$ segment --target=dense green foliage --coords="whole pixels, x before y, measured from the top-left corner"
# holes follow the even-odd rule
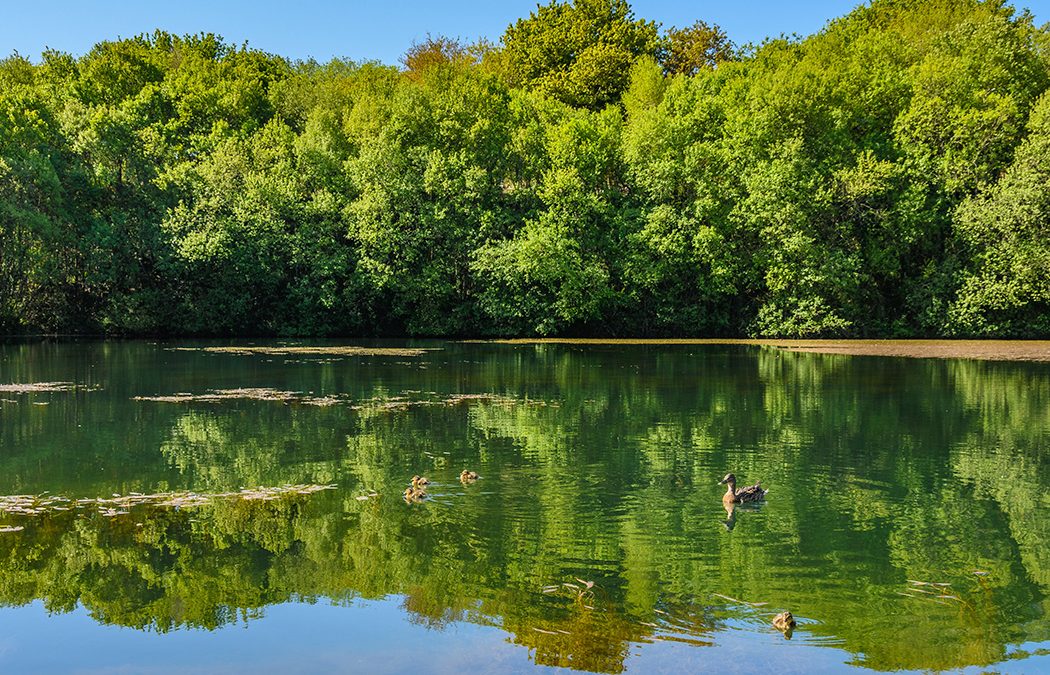
[[[162,33],[100,44],[81,59],[48,51],[36,64],[16,55],[0,62],[0,332],[508,335],[529,334],[852,336],[1050,335],[1050,251],[1046,231],[1050,167],[1050,32],[996,0],[875,0],[806,39],[777,39],[737,52],[719,28],[703,23],[667,31],[635,16],[625,0],[578,0],[545,6],[509,27],[499,44],[466,46],[440,37],[412,47],[399,68],[370,63],[295,63],[207,35],[178,37]]]

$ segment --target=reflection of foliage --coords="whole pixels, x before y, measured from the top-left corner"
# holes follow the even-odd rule
[[[297,582],[311,581],[309,571],[318,567],[313,554],[319,542],[301,536],[300,529],[308,521],[312,532],[317,532],[338,515],[307,504],[301,496],[265,502],[226,501],[191,510],[136,508],[131,515],[113,519],[54,514],[27,525],[18,537],[0,539],[0,588],[6,603],[19,603],[42,597],[50,611],[69,611],[80,601],[102,622],[165,631],[180,626],[213,628],[241,618],[247,619],[264,605],[321,592],[338,598],[346,594],[339,586],[304,588]]]
[[[1050,373],[1044,365],[860,358],[749,347],[620,347],[450,345],[420,360],[427,368],[357,364],[276,365],[258,381],[249,358],[182,353],[178,357],[219,371],[206,385],[248,384],[362,399],[423,398],[460,403],[349,410],[257,401],[233,401],[187,408],[128,401],[137,391],[157,391],[156,383],[115,383],[87,397],[57,396],[42,410],[19,405],[3,412],[1,447],[19,449],[0,458],[5,485],[51,486],[65,477],[41,473],[53,462],[77,466],[77,456],[53,449],[80,438],[70,420],[143,417],[144,436],[120,447],[134,485],[226,490],[254,484],[339,483],[339,491],[261,504],[218,504],[192,511],[136,511],[131,518],[77,518],[55,514],[0,537],[0,601],[10,604],[44,598],[49,610],[67,610],[81,602],[102,622],[164,630],[179,626],[215,627],[256,615],[272,602],[397,596],[412,620],[439,629],[457,620],[502,626],[541,663],[605,672],[620,672],[632,642],[661,639],[710,644],[727,620],[765,631],[774,612],[790,608],[803,622],[794,639],[834,638],[869,668],[943,669],[1000,662],[1009,645],[1050,639],[1047,495],[1050,473],[1044,440],[1050,425]],[[738,511],[730,533],[714,482],[728,469],[773,489],[764,507]],[[435,481],[426,504],[407,506],[398,497],[410,475],[424,472]],[[66,490],[126,491],[105,476],[120,467],[104,462]],[[90,459],[119,446],[102,423],[84,444]],[[906,592],[909,579],[950,584],[951,599]],[[542,589],[578,578],[595,581],[592,598]],[[482,479],[465,487],[457,478],[463,468],[478,469]],[[190,390],[177,373],[165,391]],[[715,594],[766,605],[729,604]],[[119,364],[128,356],[117,350],[105,358]],[[354,499],[374,489],[379,498]]]

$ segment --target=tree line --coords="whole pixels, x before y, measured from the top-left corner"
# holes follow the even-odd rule
[[[83,57],[47,50],[35,62],[16,54],[0,61],[0,332],[76,332],[113,334],[775,336],[1050,336],[1050,103],[1050,29],[999,0],[874,0],[807,38],[782,37],[739,48],[719,27],[703,22],[670,30],[635,16],[626,0],[576,0],[546,4],[507,28],[497,44],[431,37],[409,48],[400,64],[294,61],[204,34],[179,36],[162,32],[98,44]]]

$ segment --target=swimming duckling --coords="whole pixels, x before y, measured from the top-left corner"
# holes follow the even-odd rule
[[[728,473],[718,484],[727,484],[727,491],[723,496],[723,502],[732,503],[736,503],[755,502],[763,500],[765,495],[769,491],[761,488],[759,483],[736,490],[736,479],[733,473]]]
[[[460,480],[465,483],[470,482],[476,481],[479,477],[477,473],[473,471],[467,470],[463,470],[460,475]]]
[[[412,479],[411,483],[414,488],[420,488],[431,483],[426,477],[415,475]]]
[[[418,487],[407,487],[404,493],[405,502],[414,503],[420,502],[427,497],[426,491]]]
[[[796,627],[796,623],[790,611],[785,611],[775,616],[772,623],[775,628],[789,636],[792,630]]]

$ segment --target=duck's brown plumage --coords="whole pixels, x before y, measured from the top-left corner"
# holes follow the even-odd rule
[[[723,497],[723,501],[729,503],[738,503],[755,502],[763,500],[765,495],[769,491],[760,487],[760,483],[738,489],[736,489],[736,477],[730,472],[718,483],[727,485],[727,490]]]
[[[796,623],[791,612],[786,611],[777,615],[773,620],[773,626],[782,632],[788,632],[796,627]]]

